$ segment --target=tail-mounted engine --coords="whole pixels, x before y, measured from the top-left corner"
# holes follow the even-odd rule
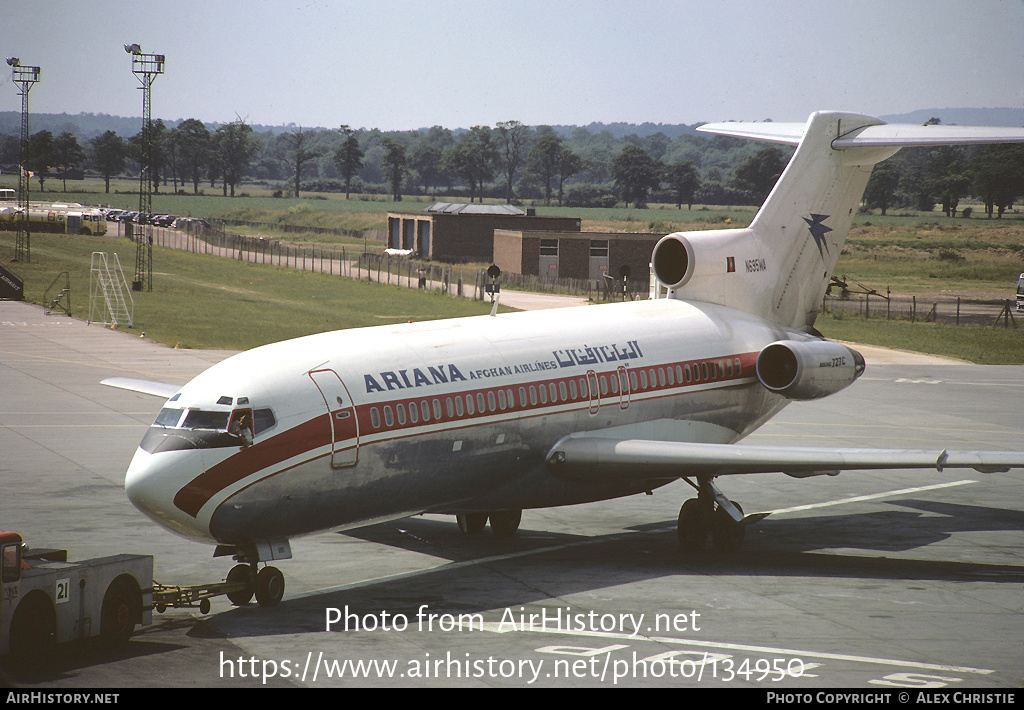
[[[668,235],[660,240],[655,247],[652,256],[652,267],[655,275],[662,285],[670,289],[677,289],[686,284],[692,276],[696,265],[695,254],[693,247],[689,239],[683,234],[676,234]]]
[[[672,233],[662,238],[656,245],[652,254],[652,273],[659,284],[668,290],[668,297],[715,303],[751,312],[756,303],[767,299],[766,292],[771,290],[776,266],[761,248],[760,242],[749,228]]]
[[[756,374],[762,385],[771,391],[793,400],[808,400],[821,398],[836,393],[854,382],[864,372],[865,362],[861,354],[841,344],[823,340],[819,341],[778,341],[767,346],[759,353],[756,363]]]

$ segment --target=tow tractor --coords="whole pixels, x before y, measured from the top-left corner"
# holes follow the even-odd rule
[[[234,604],[245,604],[252,598],[254,586],[246,569],[241,566],[222,583],[188,586],[163,585],[153,582],[153,559],[152,555],[122,554],[69,563],[66,549],[27,548],[18,532],[0,532],[0,654],[10,653],[16,657],[38,658],[56,644],[98,636],[112,644],[125,644],[137,626],[152,624],[152,609],[162,612],[171,607],[197,607],[202,614],[210,612],[210,598],[225,594]]]
[[[66,550],[26,548],[20,535],[13,532],[0,532],[0,585],[2,592],[0,603],[0,653],[10,652],[17,656],[38,656],[57,643],[99,636],[113,642],[126,642],[137,624],[151,623],[152,572],[153,556],[124,554],[68,563]]]

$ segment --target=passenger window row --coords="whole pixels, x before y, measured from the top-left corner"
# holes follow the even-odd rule
[[[611,395],[630,394],[658,390],[678,386],[743,377],[742,360],[737,357],[671,364],[662,366],[628,369],[622,368],[617,372],[594,374],[513,387],[503,387],[456,395],[398,402],[370,407],[370,424],[373,429],[401,427],[436,421],[449,421],[504,412],[511,410],[518,411],[559,403],[591,400]],[[598,388],[601,395],[591,389]]]

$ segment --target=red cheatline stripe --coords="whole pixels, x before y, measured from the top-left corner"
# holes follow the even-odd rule
[[[317,448],[331,445],[332,435],[329,415],[325,414],[257,444],[248,447],[198,476],[178,491],[174,498],[175,507],[196,518],[202,506],[221,490],[258,471],[285,461],[293,457]]]
[[[375,432],[393,432],[414,427],[523,413],[535,409],[547,409],[557,406],[567,410],[590,406],[588,394],[581,391],[575,400],[521,405],[515,395],[520,387],[545,387],[552,383],[585,380],[587,373],[578,373],[568,377],[524,383],[510,384],[441,395],[425,395],[408,400],[404,399],[360,405],[356,408],[361,438]],[[325,414],[242,450],[194,479],[178,491],[174,499],[175,506],[193,517],[215,495],[229,486],[259,471],[318,448],[332,445],[331,415]],[[373,427],[370,416],[371,408],[398,405],[415,406],[421,399],[432,403],[435,398],[474,396],[478,393],[497,393],[499,389],[514,392],[511,402],[501,411],[477,411],[472,415],[449,417],[445,407],[440,418],[435,418],[432,406],[430,419],[414,423],[410,420],[404,425]],[[685,383],[677,381],[671,385],[650,384],[630,392],[630,397],[705,384],[729,385],[732,381],[751,376],[757,353],[740,354],[741,366],[731,377],[721,373],[716,376]],[[693,368],[736,358],[729,356],[627,368],[629,373],[688,365]],[[601,406],[610,406],[618,402],[619,392],[601,396]],[[599,376],[618,377],[617,371],[595,373]]]

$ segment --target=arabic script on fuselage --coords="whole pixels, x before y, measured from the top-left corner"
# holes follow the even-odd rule
[[[628,364],[630,360],[642,359],[643,355],[637,341],[627,341],[624,347],[614,344],[569,348],[552,351],[553,360],[539,360],[512,365],[467,369],[465,374],[453,363],[437,366],[417,367],[392,371],[382,371],[376,374],[363,374],[366,393],[407,389],[472,380],[497,378],[506,376],[581,366],[588,367],[603,363],[615,363]]]

